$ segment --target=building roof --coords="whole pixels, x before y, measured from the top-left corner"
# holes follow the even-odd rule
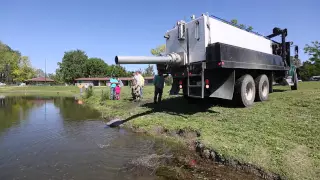
[[[79,81],[91,81],[98,80],[105,81],[110,80],[110,78],[104,77],[100,78],[78,78],[74,80]]]
[[[33,82],[53,82],[55,81],[51,79],[46,77],[47,78],[43,77],[36,77],[38,78],[33,78],[26,81]]]
[[[111,79],[107,77],[101,77],[99,78],[78,78],[74,80],[76,81],[107,81]],[[120,80],[132,80],[132,77],[119,77]],[[155,77],[144,77],[145,80],[150,80],[154,78]]]

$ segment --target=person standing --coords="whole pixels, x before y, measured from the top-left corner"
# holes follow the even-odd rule
[[[158,75],[155,75],[154,80],[155,91],[154,92],[154,103],[157,104],[155,103],[160,103],[161,101],[164,85],[164,79],[163,72],[160,70],[158,70]]]
[[[115,89],[118,83],[118,81],[113,74],[112,77],[110,79],[110,99],[113,100],[115,99]]]
[[[142,77],[141,71],[138,71],[138,81],[140,88],[140,98],[142,98],[143,94],[143,90],[145,81],[143,75]]]
[[[124,85],[121,79],[119,78],[117,79],[120,87],[123,87]]]
[[[115,89],[116,99],[116,100],[120,100],[120,95],[121,89],[120,84],[118,84]]]

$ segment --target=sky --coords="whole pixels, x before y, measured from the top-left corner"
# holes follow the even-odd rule
[[[64,52],[77,49],[85,51],[88,56],[102,58],[107,64],[114,64],[114,56],[119,55],[139,55],[146,56],[151,55],[150,50],[165,43],[164,34],[179,20],[189,19],[191,15],[199,16],[203,13],[208,13],[227,20],[236,19],[240,23],[252,26],[256,32],[265,35],[271,34],[273,27],[288,28],[288,40],[293,42],[299,46],[299,55],[301,60],[307,60],[308,56],[303,51],[304,45],[320,39],[320,0],[259,0],[225,0],[221,1],[213,0],[184,0],[163,0],[159,1],[145,0],[108,0],[35,0],[0,0],[0,41],[19,51],[24,55],[29,57],[33,66],[44,70],[46,65],[47,73],[53,73],[57,67],[57,62],[61,62]],[[143,65],[124,65],[128,71],[146,67]]]

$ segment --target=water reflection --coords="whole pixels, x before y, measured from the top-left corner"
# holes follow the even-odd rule
[[[17,98],[1,98],[0,101],[0,132],[7,128],[10,128],[12,125],[20,123],[20,120],[25,120],[29,113],[30,113],[30,109],[34,106],[34,101],[29,101],[28,99],[20,97],[15,97]]]
[[[65,98],[61,97],[59,98],[55,98],[53,101],[54,105],[58,108],[60,109],[60,113],[66,121],[67,120],[81,120],[96,119],[100,118],[98,111],[96,111],[85,106],[81,105],[74,105],[78,102],[72,98]]]
[[[20,97],[7,97],[0,100],[0,179],[104,179],[124,179],[119,177],[119,171],[127,162],[144,154],[150,153],[150,149],[144,148],[150,146],[150,142],[144,137],[134,135],[134,134],[117,129],[105,129],[105,124],[99,119],[100,114],[89,108],[79,104],[72,98],[62,98]],[[88,119],[95,121],[82,121]]]
[[[96,111],[84,106],[75,105],[76,101],[72,98],[58,97],[59,98],[43,97],[0,97],[0,132],[4,131],[6,128],[10,128],[11,126],[19,124],[21,120],[26,120],[31,112],[31,110],[36,111],[43,111],[42,115],[46,120],[48,113],[47,115],[47,110],[52,116],[52,111],[56,110],[59,115],[65,120],[77,120],[100,119],[100,114]],[[54,107],[51,106],[54,105]],[[34,115],[37,116],[37,114]]]

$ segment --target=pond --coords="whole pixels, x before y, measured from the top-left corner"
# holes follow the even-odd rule
[[[152,149],[148,148],[154,142],[150,138],[143,136],[139,136],[119,128],[115,129],[107,128],[106,130],[104,122],[100,120],[100,115],[99,113],[84,106],[78,105],[74,99],[70,98],[48,98],[26,97],[13,97],[7,98],[1,97],[0,103],[0,179],[98,179],[132,179],[128,173],[122,173],[121,168],[133,159],[152,153]]]
[[[149,157],[153,157],[161,152],[162,156],[165,150],[168,155],[168,147],[156,143],[154,138],[131,132],[121,128],[107,128],[100,116],[98,112],[83,105],[79,105],[74,98],[50,97],[6,97],[0,96],[0,180],[15,179],[95,179],[158,179],[153,170],[141,171],[134,169],[135,165],[144,163],[148,166],[151,162],[144,162]],[[213,167],[211,178],[225,179],[220,177],[230,176],[226,179],[251,179],[255,176],[244,174],[243,178],[234,171],[226,168]],[[162,174],[167,174],[166,169]]]

